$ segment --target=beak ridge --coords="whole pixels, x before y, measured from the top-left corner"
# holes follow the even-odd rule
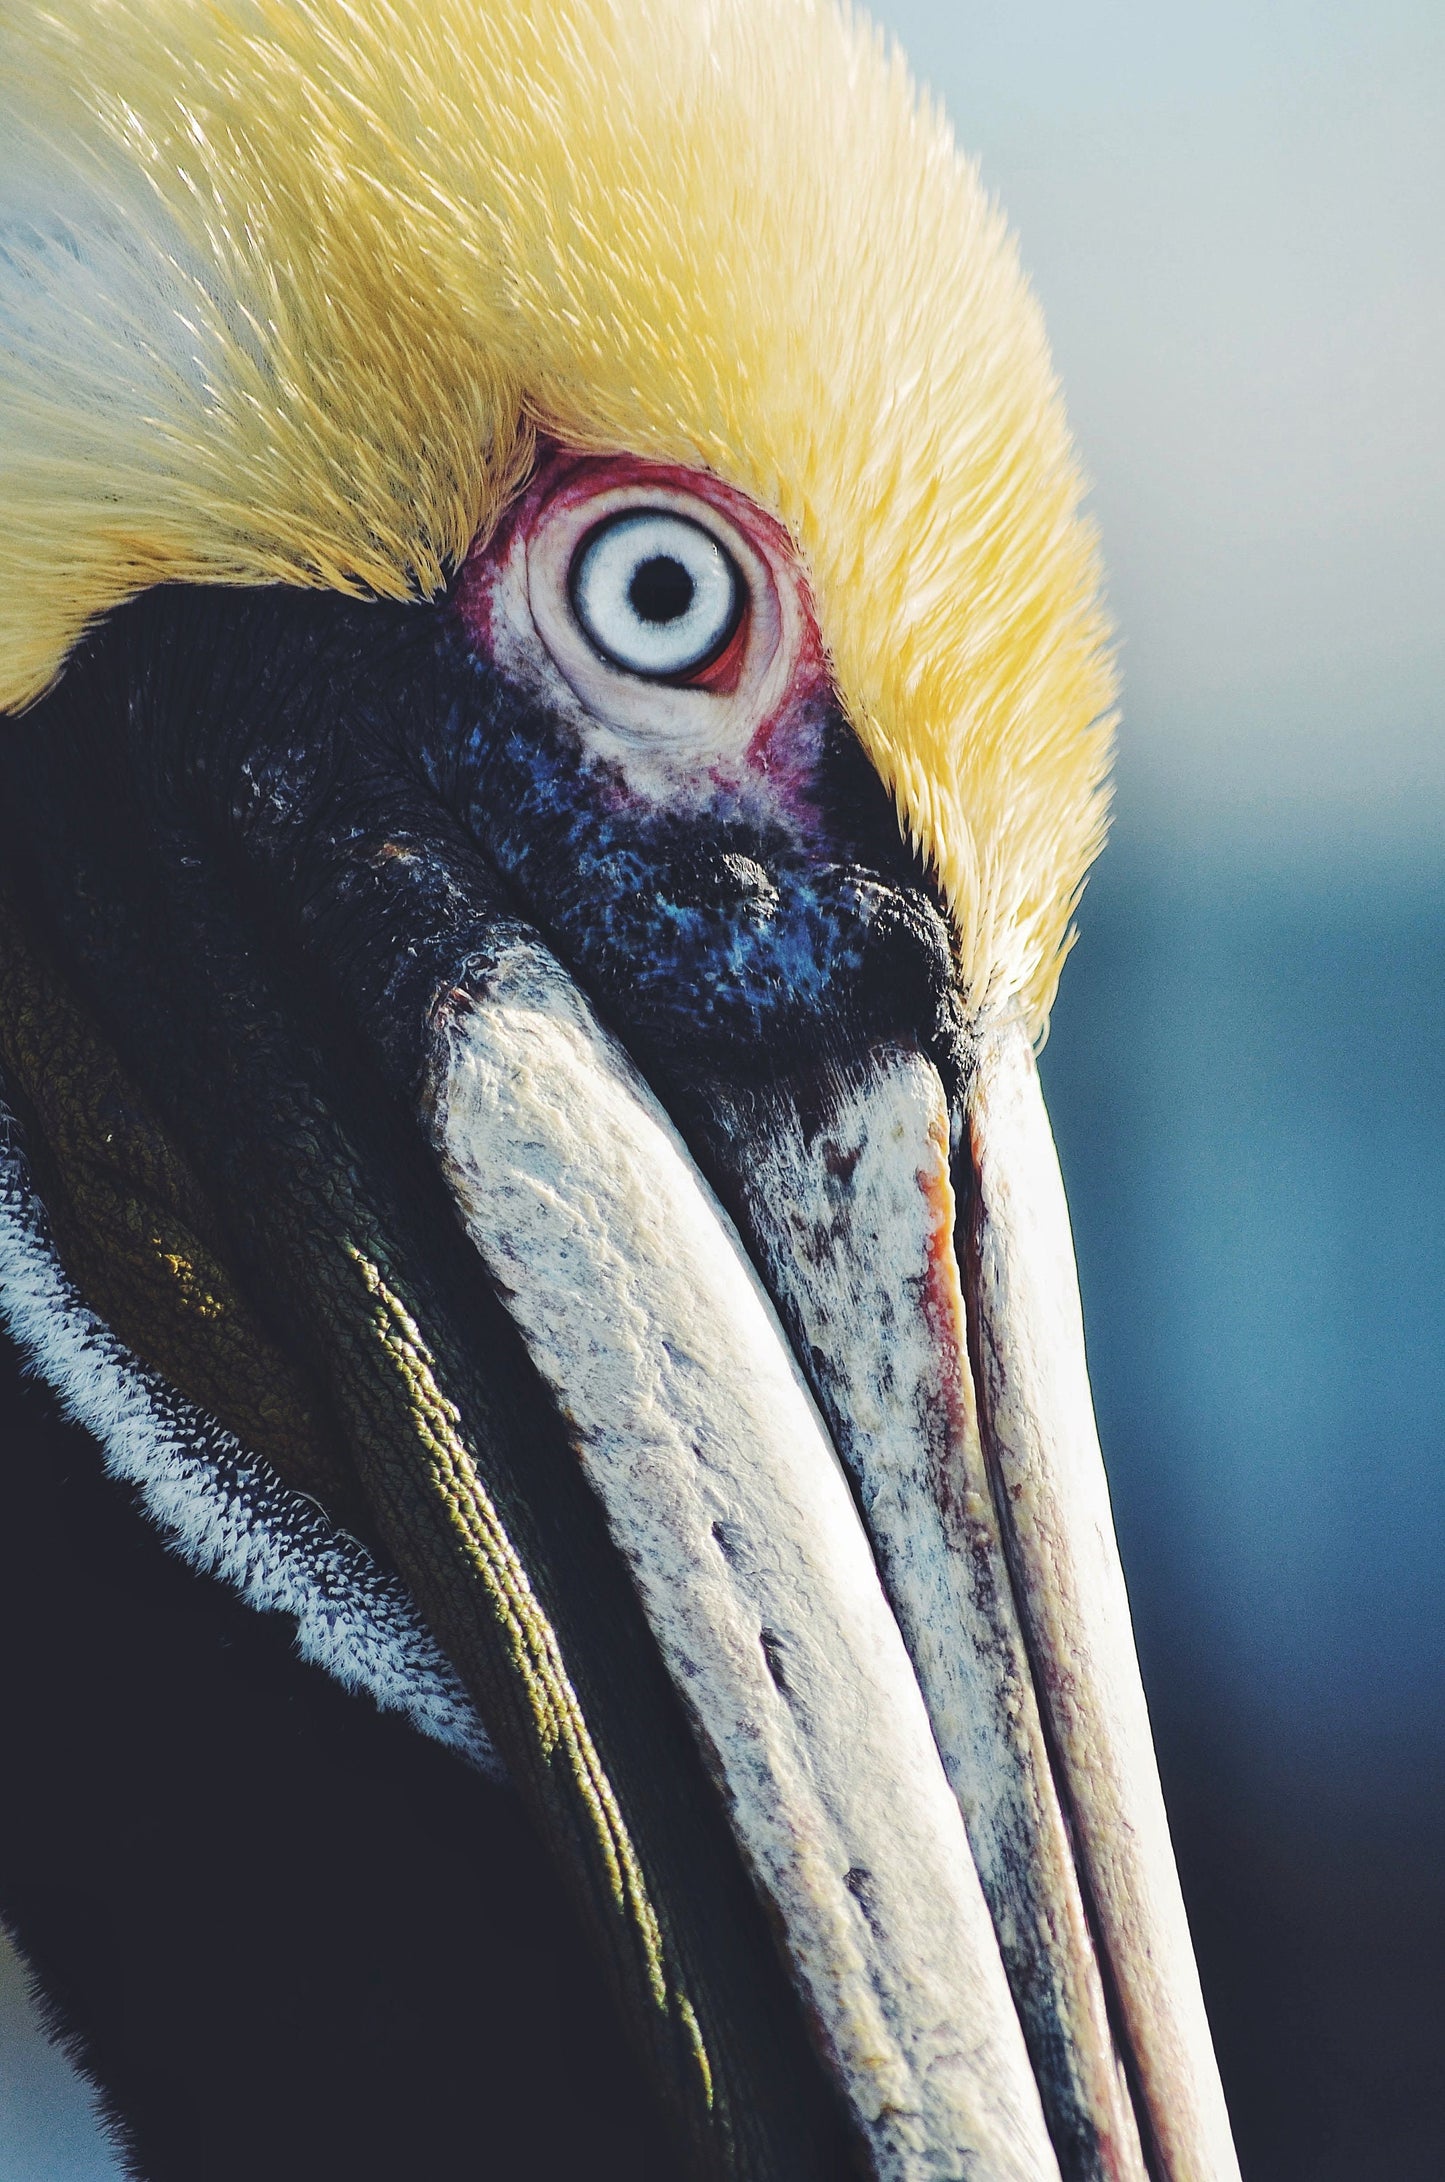
[[[1090,1395],[1073,1246],[1061,1176],[1030,1043],[1022,1025],[1012,1024],[984,1038],[970,1097],[969,1125],[976,1190],[967,1278],[973,1301],[982,1418],[1012,1572],[1045,1716],[1158,2167],[1169,2182],[1235,2182],[1238,2170],[1175,1866]]]

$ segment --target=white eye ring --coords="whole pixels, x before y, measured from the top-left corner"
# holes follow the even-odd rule
[[[664,509],[629,509],[598,524],[581,542],[570,565],[568,589],[574,616],[590,643],[606,661],[630,673],[656,680],[677,678],[704,670],[724,649],[739,625],[745,600],[744,583],[731,557],[705,527]]]

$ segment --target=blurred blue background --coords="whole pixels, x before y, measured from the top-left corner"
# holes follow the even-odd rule
[[[1445,2168],[1445,1654],[1440,1572],[1445,1560],[1445,722],[1445,423],[1445,8],[1387,0],[1285,0],[1190,9],[1140,0],[1016,0],[996,6],[893,0],[881,9],[1008,209],[1045,308],[1094,498],[1124,642],[1125,709],[1115,838],[1088,892],[1043,1067],[1073,1204],[1098,1405],[1171,1810],[1247,2182],[1439,2182]],[[37,2044],[0,2043],[0,2182],[99,2182],[116,2175],[63,2064]],[[0,2017],[13,2017],[19,1982],[0,1961]]]

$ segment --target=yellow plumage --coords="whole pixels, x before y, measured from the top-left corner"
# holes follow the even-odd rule
[[[89,620],[156,581],[305,583],[397,598],[434,594],[525,469],[534,424],[572,443],[706,465],[780,518],[798,542],[849,714],[952,903],[962,965],[978,1007],[1046,1019],[1079,886],[1102,837],[1112,687],[1094,547],[1039,317],[1002,222],[937,114],[869,25],[805,0],[0,0],[0,707],[20,708],[47,687]]]

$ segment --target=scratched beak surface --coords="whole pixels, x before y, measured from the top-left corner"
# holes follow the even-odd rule
[[[1064,2174],[1226,2182],[1237,2170],[1173,1861],[1089,1394],[1071,1238],[1056,1157],[1027,1034],[1012,1025],[979,1043],[963,1116],[952,1126],[939,1076],[921,1054],[898,1046],[716,1107],[715,1142],[742,1227],[774,1293],[856,1490],[885,1587],[910,1653],[945,1768],[962,1811]]]
[[[745,1097],[712,1085],[694,1141],[739,1220],[747,1251],[660,1105],[547,954],[527,945],[501,957],[440,1019],[426,1122],[470,1232],[556,1396],[695,1731],[873,2174],[903,2178],[1099,2176],[1225,2182],[1235,2171],[1168,1843],[1087,1393],[1066,1219],[1032,1060],[1020,1033],[985,1047],[971,1087],[960,1212],[943,1087],[930,1062],[899,1047]]]

